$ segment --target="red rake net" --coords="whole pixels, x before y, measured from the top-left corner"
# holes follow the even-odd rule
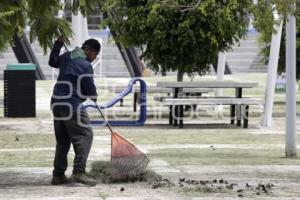
[[[144,171],[150,161],[146,155],[137,148],[131,143],[118,134],[112,131],[111,136],[111,157],[112,175],[112,179],[115,180],[120,180],[128,178],[128,177],[140,174]]]

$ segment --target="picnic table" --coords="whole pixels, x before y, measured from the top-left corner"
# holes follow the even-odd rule
[[[188,96],[193,95],[200,96],[205,93],[208,93],[213,91],[213,89],[205,88],[184,88],[181,92],[183,95]],[[155,85],[147,85],[147,93],[160,93],[169,95],[173,94],[174,90],[170,88],[166,88],[158,87]],[[135,113],[137,109],[138,100],[138,96],[140,93],[140,91],[139,86],[134,86],[132,91],[134,96],[133,97],[133,109]],[[125,86],[121,85],[118,85],[116,86],[109,87],[110,92],[119,93],[123,90],[124,90]],[[123,100],[121,100],[120,103],[121,106],[123,106]],[[178,96],[179,94],[177,93],[176,95]]]
[[[170,109],[169,120],[169,124],[172,124],[174,122],[175,127],[179,122],[179,127],[182,128],[183,126],[183,106],[197,103],[198,104],[210,105],[214,104],[219,105],[230,105],[231,112],[231,116],[235,116],[235,111],[237,111],[237,126],[241,126],[241,105],[246,104],[246,115],[248,115],[249,104],[259,104],[260,101],[248,99],[250,98],[244,99],[243,96],[243,89],[257,87],[259,83],[251,82],[235,82],[213,81],[207,82],[157,82],[157,87],[164,88],[170,88],[174,91],[173,94],[173,98],[166,101],[165,105],[169,105]],[[235,89],[235,96],[233,97],[220,98],[214,97],[215,98],[197,99],[179,99],[178,95],[184,88],[197,88],[216,89],[220,88],[227,89]],[[234,124],[234,118],[231,118],[231,124]],[[248,119],[244,125],[246,128],[248,125]],[[174,111],[175,117],[173,117],[173,106],[175,107]]]

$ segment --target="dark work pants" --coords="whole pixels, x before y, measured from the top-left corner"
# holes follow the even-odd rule
[[[87,160],[91,147],[93,138],[93,134],[92,130],[90,126],[90,121],[86,112],[84,111],[72,112],[69,119],[59,119],[68,115],[68,112],[58,111],[53,110],[54,117],[54,125],[56,141],[56,148],[54,161],[54,165],[53,176],[63,176],[67,168],[68,164],[67,159],[67,155],[69,151],[71,143],[72,143],[75,154],[73,169],[73,174],[85,173],[86,164]]]

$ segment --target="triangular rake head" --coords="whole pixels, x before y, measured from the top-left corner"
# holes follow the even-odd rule
[[[125,179],[131,176],[137,175],[142,173],[148,165],[150,161],[147,156],[147,155],[142,152],[130,142],[118,134],[114,132],[113,132],[111,136],[111,153],[112,175],[112,179],[114,180],[118,180]]]

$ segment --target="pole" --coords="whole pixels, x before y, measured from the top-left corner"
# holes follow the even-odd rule
[[[261,124],[262,126],[269,127],[272,125],[272,115],[274,96],[277,73],[279,56],[281,41],[283,22],[283,20],[280,20],[280,25],[278,25],[274,24],[274,29],[277,31],[273,33],[272,37],[270,53],[268,66],[268,70],[266,87],[265,98],[264,113]]]
[[[222,52],[219,52],[218,57],[217,74],[217,81],[224,81],[224,77],[226,61],[226,53]],[[215,106],[215,112],[217,112],[219,118],[223,118],[222,112],[223,110],[223,106],[219,105],[220,106]],[[224,95],[223,94],[223,89],[218,89],[215,91],[215,95],[216,97]]]
[[[81,19],[81,14],[79,11],[77,15],[72,14],[72,32],[74,33],[73,36],[74,40],[73,40],[72,45],[73,49],[75,47],[81,47],[82,42],[83,43],[81,39],[82,38],[82,34]]]
[[[72,45],[74,47],[81,47],[82,43],[88,38],[88,33],[87,18],[82,15],[81,12],[78,11],[77,15],[72,14],[72,30],[74,34],[74,39]]]
[[[293,14],[289,14],[287,19],[286,32],[286,157],[290,158],[297,156],[297,150],[296,127],[296,19]]]
[[[224,81],[224,76],[226,60],[226,53],[220,52],[219,53],[218,57],[217,74],[217,81]],[[222,96],[223,92],[223,89],[218,89],[217,88],[215,96],[216,95],[217,96]]]
[[[64,16],[64,0],[60,0],[60,4],[62,8],[62,10],[61,8],[58,12],[58,16],[57,14],[58,18],[63,18]]]

